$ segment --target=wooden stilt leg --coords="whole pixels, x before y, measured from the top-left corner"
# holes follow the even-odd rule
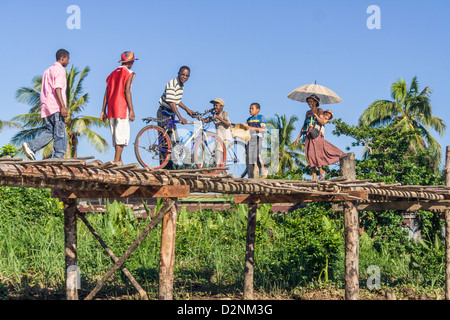
[[[244,300],[253,300],[253,295],[254,263],[254,258],[256,237],[257,205],[255,204],[248,204],[248,219],[247,232],[246,243],[245,263],[244,274]]]
[[[345,300],[359,300],[359,227],[358,212],[354,203],[350,202],[346,202],[344,212],[345,238]]]
[[[445,259],[446,263],[445,272],[445,298],[446,300],[450,300],[450,210],[446,210],[445,215]]]
[[[446,247],[445,256],[446,261],[445,278],[445,299],[450,301],[450,210],[445,210],[445,243]],[[446,164],[445,168],[446,184],[447,187],[450,187],[450,146],[447,146],[446,151]]]
[[[344,205],[344,217],[345,239],[345,296],[346,300],[359,300],[359,217],[356,203],[347,200]],[[356,180],[355,158],[354,153],[348,153],[341,157],[340,162],[340,169],[341,175],[349,180]]]
[[[65,244],[65,259],[66,281],[66,300],[78,300],[78,288],[79,270],[77,264],[77,201],[74,199],[64,200],[64,222]]]
[[[173,300],[173,277],[175,258],[175,242],[176,234],[177,212],[175,202],[169,211],[167,215],[163,218],[162,225],[161,235],[160,258],[159,281],[159,300]],[[167,203],[170,199],[165,198],[163,203]]]

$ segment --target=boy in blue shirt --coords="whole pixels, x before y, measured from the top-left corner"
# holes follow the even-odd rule
[[[264,167],[261,155],[262,147],[262,143],[264,135],[264,131],[266,130],[265,120],[264,116],[259,114],[260,110],[260,103],[252,103],[249,110],[251,115],[247,120],[246,129],[250,131],[250,140],[247,146],[247,164],[248,178],[254,178],[254,165],[257,164],[258,165],[260,174],[262,173],[262,178],[267,177],[267,171]]]

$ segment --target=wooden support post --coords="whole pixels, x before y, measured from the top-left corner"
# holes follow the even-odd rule
[[[168,197],[168,200],[159,211],[152,219],[147,225],[140,235],[137,238],[107,272],[99,282],[95,288],[89,293],[85,300],[92,300],[101,288],[112,275],[115,271],[119,269],[132,253],[142,242],[148,235],[171,209],[175,205],[175,201]]]
[[[173,300],[173,278],[175,258],[175,249],[176,227],[177,219],[176,198],[164,198],[163,203],[166,203],[171,200],[173,204],[163,219],[161,233],[160,256],[159,283],[159,300]]]
[[[244,300],[253,300],[253,289],[254,267],[254,259],[256,236],[257,208],[257,204],[248,204],[248,222],[247,226],[246,247],[245,257],[244,280],[244,291],[243,289]]]
[[[446,178],[446,186],[449,187],[450,187],[450,146],[447,146],[446,149],[446,164],[445,168]]]
[[[340,174],[341,176],[346,178],[349,180],[356,180],[355,158],[355,156],[353,152],[345,154],[340,158]]]
[[[64,199],[64,223],[65,245],[65,249],[66,291],[66,300],[78,300],[78,280],[80,276],[77,264],[77,200],[73,199]]]
[[[349,201],[345,203],[344,215],[345,237],[345,300],[359,300],[359,219],[358,212],[354,203]]]
[[[445,274],[445,299],[450,301],[450,210],[447,209],[445,212],[445,245],[446,249],[445,254],[446,263]],[[450,188],[450,146],[446,146],[446,164],[445,168],[446,186]]]
[[[359,217],[355,202],[351,201],[346,201],[344,204],[344,217],[345,239],[345,296],[346,300],[359,300]],[[354,153],[349,153],[340,158],[340,165],[341,175],[349,180],[355,180],[356,176],[355,165],[355,160]]]

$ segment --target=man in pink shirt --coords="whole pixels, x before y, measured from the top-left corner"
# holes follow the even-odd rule
[[[67,151],[67,137],[65,127],[65,118],[68,114],[66,102],[66,92],[67,84],[65,67],[69,64],[70,55],[68,51],[64,49],[59,49],[56,54],[56,62],[49,68],[45,71],[42,77],[42,83],[40,96],[41,108],[41,118],[43,118],[46,124],[45,129],[38,138],[28,143],[23,143],[22,148],[29,159],[35,160],[35,153],[43,148],[53,140],[53,158],[63,158]]]

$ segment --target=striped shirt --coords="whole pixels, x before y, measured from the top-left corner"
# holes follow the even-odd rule
[[[169,104],[171,102],[176,104],[174,105],[178,105],[181,101],[183,94],[184,87],[182,83],[179,82],[178,78],[177,78],[170,80],[167,84],[163,93],[159,101],[159,104],[164,107],[170,110],[171,110],[171,108]]]

